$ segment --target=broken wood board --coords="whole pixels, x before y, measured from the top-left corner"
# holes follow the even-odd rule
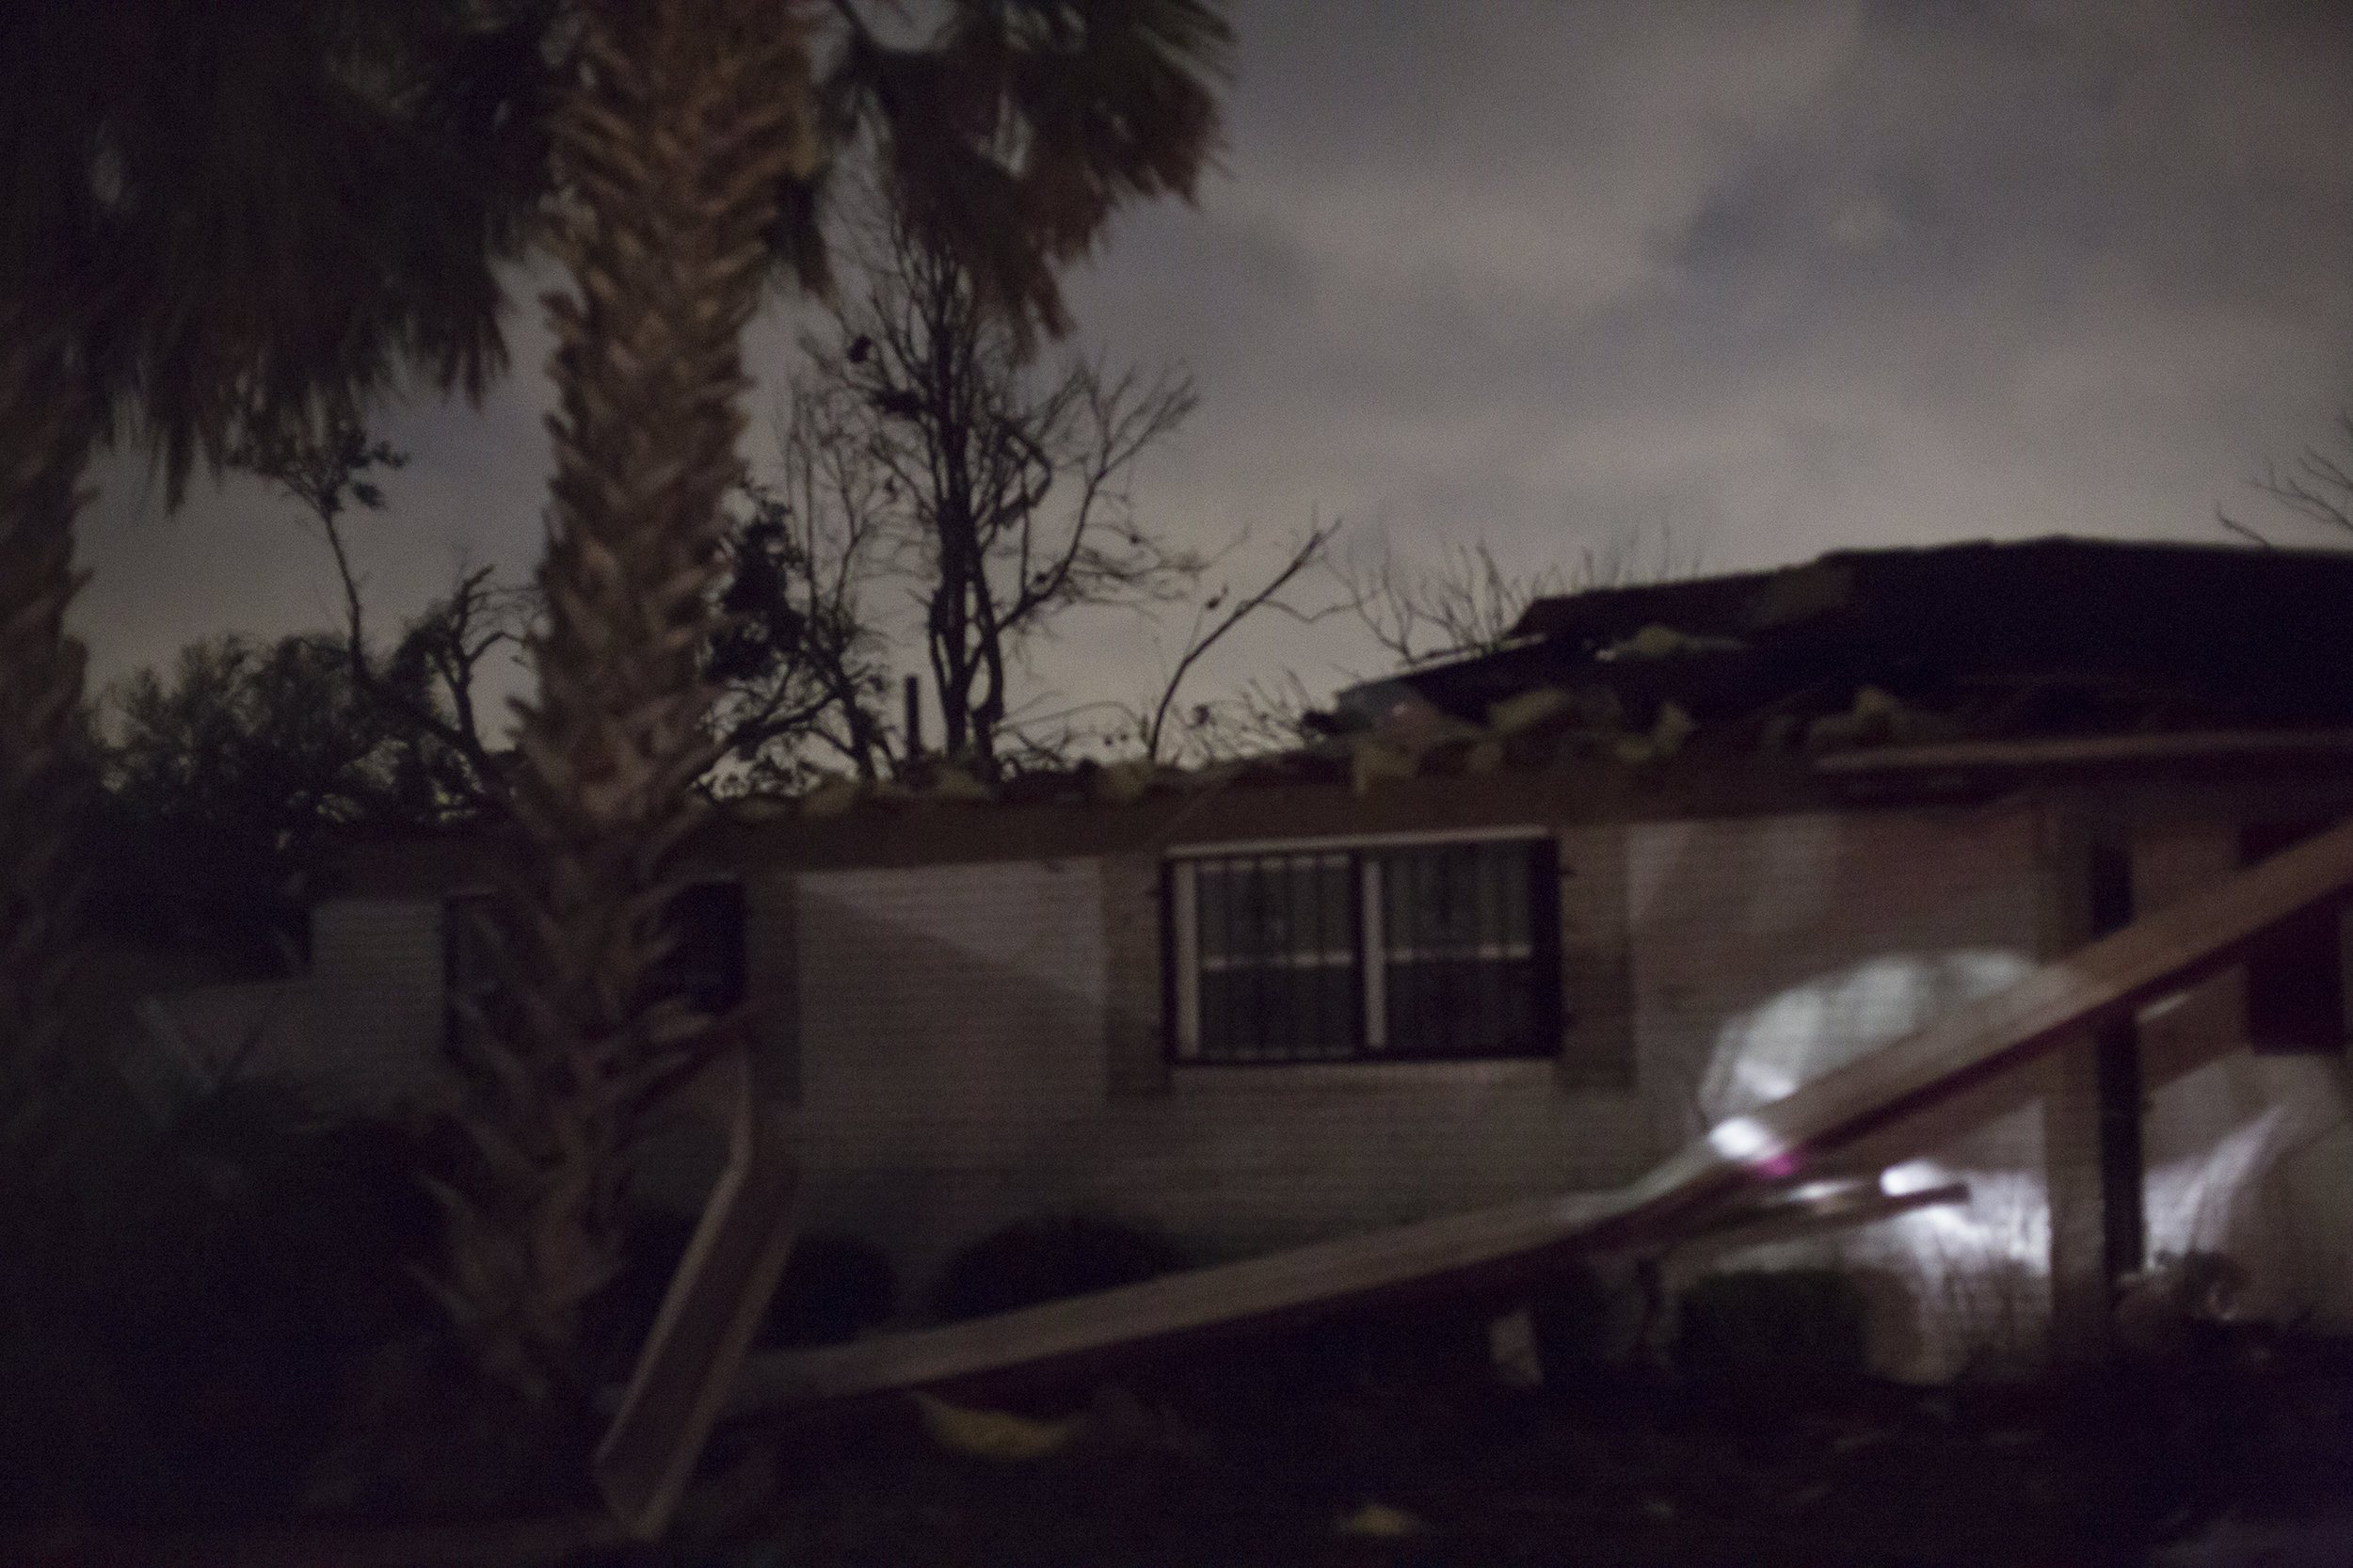
[[[1695,1259],[1713,1257],[1764,1245],[1810,1239],[1932,1207],[1966,1205],[1971,1196],[1967,1182],[1952,1182],[1900,1194],[1881,1194],[1817,1208],[1802,1203],[1785,1204],[1754,1215],[1735,1213],[1694,1225],[1678,1236],[1672,1246],[1679,1264],[1689,1267]]]
[[[2353,753],[2353,728],[2303,731],[2245,730],[2072,736],[2023,740],[1958,742],[1913,745],[1873,746],[1818,756],[1813,763],[1817,772],[1836,775],[1977,768],[2087,765],[2154,760],[2189,760],[2270,755],[2303,757]]]
[[[377,1527],[281,1527],[249,1529],[193,1529],[68,1524],[0,1529],[0,1562],[77,1568],[475,1568],[488,1562],[514,1568],[597,1561],[632,1544],[622,1527],[602,1511],[584,1511],[541,1518],[475,1523]]]
[[[654,1540],[667,1528],[768,1306],[795,1234],[799,1186],[783,1115],[755,1086],[747,1055],[739,1048],[720,1058],[689,1092],[689,1098],[727,1128],[728,1159],[671,1283],[611,1426],[593,1456],[594,1477],[611,1512],[634,1537]]]
[[[2080,1033],[2223,967],[2269,926],[2353,888],[2353,824],[2305,842],[2199,895],[2186,897],[2029,975],[2026,979],[1816,1079],[1777,1101],[1727,1120],[1632,1184],[1615,1191],[1532,1200],[1336,1240],[971,1321],[825,1348],[762,1354],[746,1362],[728,1414],[939,1384],[1344,1304],[1351,1300],[1516,1261],[1673,1244],[1722,1212],[1716,1205],[1757,1182],[1784,1182],[1855,1140],[1964,1093]]]

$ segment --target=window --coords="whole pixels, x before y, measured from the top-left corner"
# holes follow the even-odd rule
[[[498,936],[495,923],[500,902],[496,894],[485,891],[471,891],[449,896],[443,903],[441,927],[445,1046],[453,1048],[484,1019],[502,1032],[512,1024],[499,1005],[504,996],[499,965],[492,947]]]
[[[2247,961],[2247,1037],[2257,1054],[2338,1054],[2347,1048],[2348,1026],[2345,973],[2348,955],[2344,934],[2345,918],[2334,904],[2311,909],[2283,922],[2254,948]],[[2240,865],[2251,866],[2333,826],[2332,823],[2251,824],[2240,829]]]
[[[680,893],[670,911],[679,928],[679,942],[653,971],[657,994],[681,995],[699,1012],[718,1016],[742,1003],[746,986],[744,896],[742,884],[729,879],[693,883]],[[469,1025],[469,1011],[489,1018],[495,1028],[512,1027],[500,1009],[502,994],[500,968],[490,945],[500,900],[491,892],[464,892],[444,900],[442,929],[446,1041],[456,1043]]]
[[[1307,849],[1178,858],[1169,866],[1177,1060],[1206,1063],[1284,1063],[1556,1055],[1561,1040],[1557,850],[1552,840],[1522,836],[1471,841]]]
[[[745,908],[743,884],[732,880],[700,882],[683,888],[671,907],[671,917],[679,928],[679,942],[654,971],[657,991],[682,996],[697,1012],[717,1016],[740,1005],[745,993]]]

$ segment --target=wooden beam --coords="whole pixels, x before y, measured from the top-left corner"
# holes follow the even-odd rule
[[[1809,1082],[1780,1100],[1724,1122],[1631,1185],[1612,1192],[1539,1199],[1333,1241],[968,1322],[832,1347],[760,1355],[747,1363],[728,1412],[921,1386],[1311,1309],[1543,1255],[1671,1244],[1708,1219],[1712,1204],[1760,1182],[1780,1182],[1824,1162],[1845,1144],[1983,1083],[2149,1000],[2223,967],[2267,928],[2353,888],[2353,824],[2286,852],[2206,892],[2185,898],[1918,1031]]]
[[[2353,728],[2305,731],[2243,730],[2060,737],[2041,739],[1948,743],[1922,745],[1868,747],[1819,756],[1813,764],[1817,772],[1839,775],[1877,772],[2048,765],[2086,765],[2119,761],[2267,755],[2353,753]]]
[[[782,1112],[756,1089],[747,1055],[738,1048],[720,1058],[689,1093],[692,1103],[726,1126],[728,1160],[708,1200],[609,1428],[593,1457],[594,1477],[612,1514],[638,1540],[656,1540],[666,1528],[764,1316],[795,1233],[799,1187]]]
[[[1802,1203],[1784,1204],[1760,1212],[1737,1211],[1685,1231],[1670,1247],[1680,1266],[1756,1246],[1806,1239],[1865,1224],[1925,1208],[1964,1205],[1971,1199],[1967,1182],[1953,1182],[1892,1196],[1880,1192],[1874,1182],[1867,1196],[1817,1208]]]

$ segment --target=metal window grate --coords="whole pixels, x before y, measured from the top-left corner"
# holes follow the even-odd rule
[[[493,949],[502,900],[492,892],[466,892],[445,898],[440,915],[444,1004],[443,1043],[445,1050],[456,1050],[472,1030],[486,1021],[495,1030],[505,1022],[499,1010],[504,992]]]
[[[1201,1038],[1210,1054],[1231,1060],[1314,1060],[1352,1055],[1360,1031],[1361,996],[1351,856],[1328,855],[1247,856],[1192,867],[1197,913],[1196,974]]]
[[[677,943],[654,970],[649,982],[657,995],[680,995],[696,1012],[712,1016],[724,1016],[742,1002],[746,990],[745,900],[743,885],[733,880],[695,883],[681,890],[669,908]]]
[[[1557,856],[1551,840],[1518,839],[1310,853],[1188,856],[1171,865],[1177,1057],[1204,1062],[1281,1062],[1549,1054],[1560,1047]]]
[[[1489,1056],[1531,1054],[1557,1045],[1558,962],[1550,959],[1548,904],[1558,900],[1551,877],[1541,873],[1550,859],[1550,843],[1504,842],[1407,850],[1383,856],[1380,880],[1384,890],[1385,1048],[1390,1054],[1424,1056]]]

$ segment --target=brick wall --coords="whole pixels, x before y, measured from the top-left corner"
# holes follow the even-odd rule
[[[2046,924],[2037,814],[2014,808],[1813,815],[1640,824],[1629,830],[1627,878],[1639,1058],[1647,1111],[1662,1144],[1678,1143],[1710,1121],[1770,1098],[2014,978],[2033,962]],[[1941,1133],[1913,1175],[1925,1186],[1958,1177],[1971,1182],[1970,1204],[1903,1217],[1815,1241],[1688,1256],[1668,1275],[1673,1288],[1709,1269],[1841,1265],[1861,1280],[1869,1302],[1873,1361],[1885,1372],[1921,1378],[1947,1376],[1968,1364],[2032,1357],[2048,1312],[2040,1107],[1998,1102],[1981,1125]]]
[[[323,903],[313,913],[311,986],[315,1056],[335,1065],[331,1080],[344,1106],[377,1112],[425,1089],[433,1080],[442,1033],[440,911],[437,901],[348,898]]]
[[[848,1225],[888,1249],[917,1280],[952,1246],[1069,1190],[1082,1135],[1102,1119],[1109,1099],[1103,1030],[1103,932],[1097,863],[1086,860],[807,873],[794,882],[799,1038],[797,1128],[808,1179],[807,1224]]]
[[[2353,1328],[2353,1076],[2344,1056],[2257,1056],[2247,1047],[2245,970],[2235,968],[2143,1013],[2140,1027],[2147,1096],[2143,1134],[2149,1248],[2153,1256],[2196,1251],[2224,1252],[2248,1269],[2250,1277],[2239,1304],[2249,1315],[2341,1333]],[[2227,879],[2239,868],[2235,822],[2166,824],[2139,835],[2133,848],[2135,903],[2148,911]]]
[[[808,874],[797,879],[802,1141],[811,1172],[809,1224],[848,1225],[887,1245],[917,1287],[952,1248],[1006,1221],[1045,1208],[1093,1206],[1155,1222],[1204,1252],[1237,1254],[1548,1192],[1611,1185],[1645,1169],[1655,1152],[1633,1094],[1570,1092],[1546,1062],[1177,1068],[1161,1089],[1117,1032],[1154,1027],[1143,1000],[1158,983],[1158,944],[1141,941],[1117,905],[1143,898],[1140,868],[1117,857],[1054,864],[1017,863]]]
[[[1640,1074],[1661,1143],[1673,1147],[1737,1105],[1704,1106],[1712,1075],[1725,1077],[1720,1052],[1754,1025],[1774,1028],[1772,1082],[1759,1070],[1750,1087],[1769,1096],[1915,1026],[2034,953],[2038,943],[2037,854],[2033,813],[2018,809],[1821,814],[1637,824],[1628,829],[1627,892]]]
[[[1574,1016],[1565,1061],[1168,1068],[1160,1050],[1157,856],[755,874],[746,886],[752,998],[762,1005],[762,1083],[795,1109],[812,1225],[843,1225],[887,1246],[916,1290],[952,1248],[1023,1214],[1088,1204],[1156,1222],[1205,1253],[1235,1255],[1550,1192],[1605,1188],[1637,1176],[1701,1126],[1894,1037],[2065,946],[2064,865],[2037,808],[2018,806],[1579,826],[1562,832],[1564,978]],[[2229,975],[2142,1020],[2149,1059],[2152,1246],[2221,1243],[2252,1257],[2265,1301],[2298,1290],[2353,1320],[2353,1131],[2343,1060],[2252,1058],[2238,1047],[2238,982]],[[1708,1259],[1707,1267],[1839,1261],[1874,1292],[1875,1353],[1884,1370],[1946,1376],[1985,1354],[2028,1356],[2051,1316],[2044,1133],[2061,1064],[2050,1063],[1977,1099],[1926,1140],[1925,1177],[1967,1179],[1973,1201],[1808,1243]],[[425,901],[341,900],[317,911],[312,987],[319,1050],[342,1063],[351,1101],[380,1104],[424,1082],[441,1032],[439,904]],[[2229,872],[2233,828],[2191,825],[2136,837],[2133,877],[2143,908]],[[679,1168],[699,1179],[711,1149]]]

